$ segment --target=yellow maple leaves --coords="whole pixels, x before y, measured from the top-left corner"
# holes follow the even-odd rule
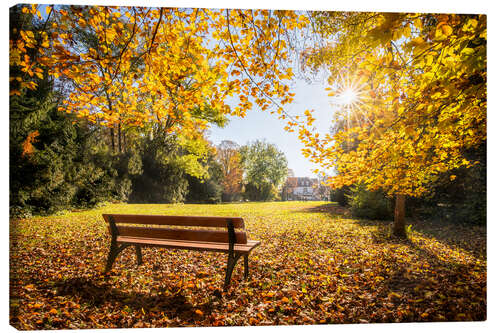
[[[462,157],[463,150],[480,145],[486,138],[486,117],[485,17],[480,15],[474,18],[457,15],[361,13],[352,14],[317,13],[315,17],[328,34],[336,34],[337,43],[318,52],[312,52],[306,55],[310,66],[328,65],[332,74],[331,83],[335,82],[338,73],[349,70],[346,75],[354,77],[362,71],[367,71],[367,96],[360,105],[337,119],[342,126],[337,126],[334,138],[325,136],[319,146],[315,137],[304,128],[299,130],[299,137],[308,148],[305,152],[315,162],[326,168],[336,168],[337,175],[328,180],[331,186],[339,186],[362,182],[372,189],[383,188],[388,192],[417,196],[425,192],[427,183],[436,174],[469,164]],[[339,92],[333,91],[335,97]]]

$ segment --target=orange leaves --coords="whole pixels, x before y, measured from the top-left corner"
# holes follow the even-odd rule
[[[72,94],[66,102],[67,110],[92,121],[101,120],[103,125],[109,126],[120,119],[132,124],[143,125],[152,121],[179,127],[188,132],[199,125],[204,126],[195,111],[199,106],[209,104],[222,116],[226,114],[237,114],[243,116],[255,105],[264,110],[278,103],[285,104],[293,102],[293,95],[285,84],[278,83],[278,79],[290,79],[293,75],[292,69],[288,66],[287,41],[279,35],[284,33],[284,25],[289,29],[295,29],[307,22],[308,18],[290,11],[282,12],[241,10],[221,11],[217,10],[189,11],[182,9],[160,9],[103,7],[71,7],[63,9],[47,6],[47,13],[51,12],[50,39],[46,32],[41,32],[41,38],[31,31],[22,31],[19,41],[11,43],[12,60],[30,77],[43,78],[43,70],[47,69],[50,76],[72,82],[78,94]],[[78,38],[76,27],[82,28],[97,39],[99,43],[76,48],[72,47]],[[51,56],[24,59],[28,48],[36,48],[40,53]],[[226,100],[228,96],[239,96],[241,103],[232,109]],[[213,31],[221,31],[212,37],[220,41],[209,47],[206,42],[210,39]],[[23,79],[24,87],[30,89],[37,86],[35,81]],[[27,14],[36,14],[36,7],[22,9]],[[20,89],[13,89],[11,95],[20,93]],[[136,67],[139,62],[145,67],[140,70]],[[229,28],[225,15],[229,14]]]
[[[315,110],[305,110],[304,113],[305,117],[306,115],[306,120],[307,126],[311,126],[312,124],[315,120],[316,119],[312,117],[312,112]]]
[[[444,22],[442,22],[438,24],[436,28],[434,37],[436,41],[442,41],[449,37],[453,32],[453,28],[449,25]]]
[[[21,36],[23,40],[27,42],[29,46],[27,46],[33,48],[34,46],[33,44],[37,42],[34,39],[34,34],[33,32],[28,30],[26,31],[21,30],[20,33]]]
[[[270,298],[274,297],[274,296],[276,293],[272,291],[268,291],[270,292],[266,292],[262,293],[262,296],[265,297]]]
[[[24,286],[24,290],[25,289],[29,291],[32,291],[34,289],[34,285],[33,284],[29,284],[29,285]]]
[[[238,150],[239,148],[237,144],[231,141],[223,141],[217,148],[217,154],[216,159],[221,164],[224,178],[222,182],[223,186],[223,191],[226,195],[233,196],[238,194],[241,192],[243,184],[243,167],[241,163],[241,155]]]
[[[85,20],[83,18],[79,18],[78,23],[80,26],[84,28],[87,24]]]
[[[453,33],[453,28],[450,26],[446,24],[441,25],[440,23],[437,28],[437,29],[441,29],[441,30],[444,35],[448,37],[449,36]]]
[[[36,142],[36,138],[40,135],[37,129],[29,134],[22,144],[23,151],[22,152],[22,156],[29,156],[33,154],[35,149],[33,145],[34,142]]]
[[[151,205],[111,204],[101,208],[41,218],[13,219],[9,256],[11,274],[10,324],[19,329],[55,329],[139,326],[149,324],[154,327],[276,325],[297,325],[326,323],[395,322],[474,320],[486,319],[486,227],[461,226],[440,222],[430,224],[416,221],[409,242],[397,242],[384,236],[388,230],[388,221],[362,221],[345,218],[343,209],[335,204],[316,202],[284,202],[242,203],[222,205]],[[175,215],[244,216],[246,228],[261,244],[249,258],[250,276],[244,281],[242,261],[236,265],[229,291],[223,292],[221,283],[226,257],[221,253],[168,250],[153,248],[143,248],[144,264],[137,267],[134,248],[125,249],[116,261],[122,268],[104,276],[101,272],[109,247],[109,236],[105,225],[94,218],[109,210],[134,214],[141,213]]]

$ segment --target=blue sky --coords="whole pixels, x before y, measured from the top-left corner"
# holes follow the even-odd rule
[[[296,133],[291,133],[287,132],[283,129],[287,120],[280,120],[277,114],[271,114],[269,110],[263,111],[255,107],[248,112],[245,118],[235,117],[230,117],[230,122],[223,128],[212,127],[209,134],[209,138],[214,144],[218,144],[223,140],[230,140],[242,145],[258,139],[264,139],[270,143],[276,144],[280,150],[284,152],[288,161],[288,165],[294,172],[295,176],[303,176],[314,177],[313,169],[320,167],[309,161],[302,155],[301,150],[304,146],[299,140]],[[320,133],[326,133],[331,125],[331,121],[333,113],[333,108],[330,104],[332,98],[327,96],[327,92],[324,90],[327,86],[321,83],[309,84],[302,80],[295,81],[294,87],[291,90],[296,93],[294,102],[285,106],[287,113],[293,116],[297,115],[301,116],[306,109],[315,109],[313,116],[317,119],[315,125]]]

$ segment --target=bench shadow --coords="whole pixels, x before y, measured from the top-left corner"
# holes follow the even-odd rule
[[[74,297],[80,299],[80,303],[86,303],[92,306],[99,307],[107,303],[110,303],[123,309],[128,308],[132,310],[143,311],[156,311],[168,313],[183,318],[192,318],[195,314],[195,310],[181,290],[177,293],[168,295],[164,294],[166,287],[160,290],[146,292],[126,291],[121,290],[113,286],[108,282],[104,282],[100,279],[92,280],[81,277],[68,279],[51,281],[56,291],[57,295]],[[205,307],[210,306],[207,303]]]

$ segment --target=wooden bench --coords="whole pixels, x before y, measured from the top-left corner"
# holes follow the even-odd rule
[[[251,250],[260,244],[260,241],[248,240],[243,219],[236,217],[215,217],[181,216],[139,215],[103,214],[103,218],[107,222],[112,239],[106,265],[105,272],[109,272],[118,254],[128,246],[135,246],[138,265],[142,264],[142,258],[141,247],[148,246],[203,251],[212,251],[228,253],[224,289],[227,290],[233,270],[239,258],[244,255],[244,272],[245,280],[248,276],[248,256]],[[184,228],[175,228],[171,226],[181,226]],[[225,230],[218,230],[214,228],[225,228]],[[183,227],[196,227],[195,229]]]

